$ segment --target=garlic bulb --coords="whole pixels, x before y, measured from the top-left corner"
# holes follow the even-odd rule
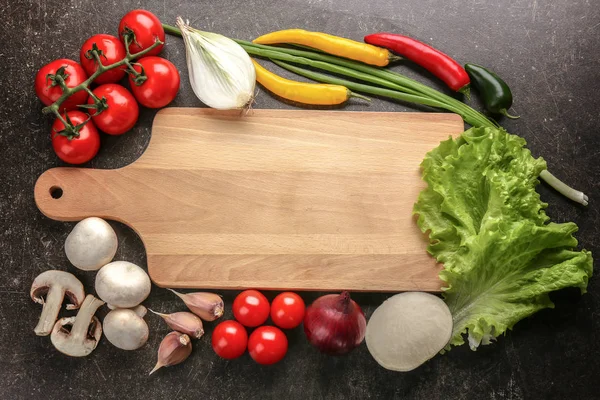
[[[187,64],[190,83],[195,94],[203,103],[210,107],[221,110],[234,109],[241,109],[247,107],[253,98],[256,81],[256,73],[251,59],[242,47],[232,40],[222,35],[198,30],[191,27],[185,23],[182,18],[178,16],[177,25],[180,29],[185,43]]]

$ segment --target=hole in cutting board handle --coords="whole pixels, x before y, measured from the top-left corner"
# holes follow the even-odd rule
[[[63,189],[57,186],[52,186],[49,190],[49,192],[52,198],[55,199],[59,199],[62,197],[63,193]]]

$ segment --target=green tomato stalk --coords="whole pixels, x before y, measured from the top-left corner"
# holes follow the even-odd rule
[[[115,63],[106,66],[101,63],[102,51],[94,44],[85,57],[96,59],[97,69],[87,80],[76,86],[71,88],[67,87],[65,80],[66,74],[64,68],[59,69],[55,75],[49,76],[54,85],[60,86],[63,92],[61,96],[52,104],[43,108],[41,113],[46,114],[53,113],[63,124],[66,127],[59,133],[70,138],[78,137],[82,124],[78,126],[74,126],[69,120],[64,118],[59,112],[61,104],[74,93],[84,90],[94,99],[95,104],[91,105],[81,105],[82,108],[91,108],[96,109],[98,114],[107,108],[106,100],[97,98],[90,89],[92,82],[100,75],[105,72],[125,65],[135,84],[139,86],[147,79],[143,71],[140,73],[135,70],[132,61],[143,56],[158,46],[164,43],[157,38],[153,45],[137,53],[131,54],[128,46],[135,41],[135,34],[131,31],[125,31],[124,36],[126,52],[126,57]]]

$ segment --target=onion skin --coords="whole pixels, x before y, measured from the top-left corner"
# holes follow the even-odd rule
[[[350,298],[349,292],[345,291],[338,295],[332,294],[319,297],[307,308],[304,320],[304,330],[308,340],[323,353],[330,355],[342,355],[351,351],[362,343],[364,339],[367,325],[365,316],[359,305]]]

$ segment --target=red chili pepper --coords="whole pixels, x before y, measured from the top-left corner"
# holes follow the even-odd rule
[[[376,33],[364,37],[364,41],[369,44],[386,48],[405,57],[426,69],[434,75],[443,81],[453,90],[468,95],[470,80],[468,75],[463,67],[449,56],[441,52],[426,44],[403,35],[388,33]]]

